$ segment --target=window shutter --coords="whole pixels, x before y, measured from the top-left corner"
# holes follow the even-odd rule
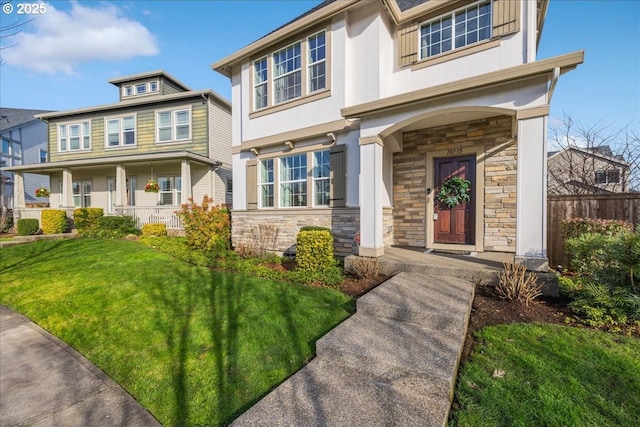
[[[257,159],[247,161],[246,168],[246,210],[255,210],[258,208],[257,197]]]
[[[418,23],[410,23],[400,27],[398,34],[398,65],[403,66],[410,65],[418,60]]]
[[[330,207],[342,207],[346,206],[345,189],[346,161],[345,160],[345,145],[336,145],[330,148]]]
[[[520,22],[520,0],[493,0],[493,36],[496,37],[518,32],[520,28],[519,24]]]

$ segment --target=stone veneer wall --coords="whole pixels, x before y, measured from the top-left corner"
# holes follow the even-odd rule
[[[337,255],[344,256],[354,254],[356,250],[354,238],[359,229],[360,208],[337,208],[335,209],[280,211],[232,211],[232,242],[233,246],[254,244],[261,227],[275,225],[278,229],[278,239],[274,251],[285,253],[295,253],[296,235],[304,225],[313,225],[331,228],[334,239],[334,250]],[[393,208],[383,208],[383,240],[386,248],[393,243]]]
[[[394,244],[425,247],[426,207],[425,203],[426,187],[426,155],[427,151],[454,149],[482,145],[484,149],[484,250],[515,252],[516,220],[517,147],[515,139],[504,148],[495,149],[511,140],[511,116],[497,117],[407,132],[403,133],[403,152],[394,154],[393,164],[394,224]],[[429,165],[428,173],[433,174],[433,166]]]
[[[278,237],[275,252],[290,253],[295,252],[296,236],[302,226],[312,225],[330,228],[334,237],[334,250],[336,254],[344,256],[353,254],[355,233],[359,230],[359,208],[336,208],[338,209],[288,210],[254,211],[232,211],[232,243],[234,247],[253,244],[261,226],[276,226],[278,230]]]

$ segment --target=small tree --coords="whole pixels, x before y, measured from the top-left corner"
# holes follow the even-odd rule
[[[214,204],[214,199],[205,195],[201,205],[194,202],[192,198],[187,203],[182,205],[180,211],[176,213],[181,220],[184,227],[187,240],[190,246],[209,252],[229,249],[230,245],[230,220],[228,210],[218,208]]]
[[[638,131],[628,125],[620,129],[614,129],[601,121],[592,126],[586,126],[574,121],[570,115],[566,115],[562,121],[549,129],[549,147],[555,152],[549,157],[548,172],[549,181],[548,194],[590,194],[614,192],[630,192],[640,190],[640,140]]]

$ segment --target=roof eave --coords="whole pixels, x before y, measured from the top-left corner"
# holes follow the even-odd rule
[[[329,18],[356,4],[359,0],[341,0],[330,4],[283,27],[269,34],[228,56],[210,65],[212,69],[227,77],[231,77],[231,70],[234,65],[253,54],[274,44],[289,36],[306,29],[310,26]]]

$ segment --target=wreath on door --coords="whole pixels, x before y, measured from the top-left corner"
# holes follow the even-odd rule
[[[450,209],[458,205],[463,202],[470,202],[470,197],[469,195],[471,182],[458,176],[446,178],[436,196],[437,200],[446,205]]]

